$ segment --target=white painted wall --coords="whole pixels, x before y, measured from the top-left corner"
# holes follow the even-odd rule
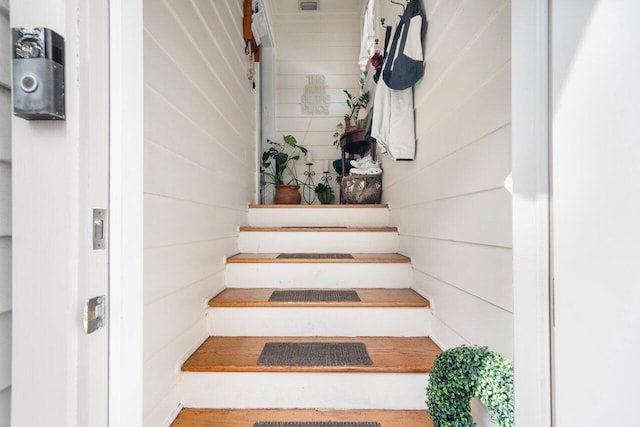
[[[246,223],[247,203],[254,200],[256,171],[256,97],[246,77],[248,63],[243,54],[241,0],[218,2],[176,1],[161,2],[150,0],[144,2],[144,107],[145,111],[144,260],[144,425],[151,427],[168,425],[176,415],[181,403],[177,385],[180,379],[179,366],[207,336],[205,317],[207,300],[224,287],[224,257],[237,252],[237,227]]]
[[[383,155],[384,179],[383,198],[391,205],[392,223],[399,225],[401,238],[400,251],[412,257],[415,271],[414,287],[433,301],[433,337],[444,348],[466,343],[485,345],[513,359],[513,319],[511,197],[503,184],[511,172],[511,21],[509,0],[447,1],[426,0],[424,4],[429,22],[426,46],[426,74],[414,89],[417,145],[417,156],[414,162],[395,162]],[[399,7],[380,2],[387,8],[380,9],[378,18],[385,17],[388,23],[401,11]],[[376,25],[380,30],[380,39],[384,40],[381,25]]]
[[[635,19],[640,13],[640,4],[634,0],[604,1],[590,0],[552,1],[552,65],[553,243],[553,271],[555,282],[555,404],[556,426],[577,425],[588,426],[637,424],[637,403],[640,398],[638,356],[640,352],[640,312],[637,307],[640,300],[640,264],[638,260],[638,242],[640,238],[640,168],[640,129],[638,125],[640,58],[635,54],[640,48],[640,30]]]
[[[1,0],[0,5],[0,427],[8,427],[10,422],[11,376],[11,330],[12,308],[11,275],[11,94],[10,90],[11,84],[10,72],[11,60],[10,50],[9,5],[9,0]]]
[[[316,172],[315,182],[319,184],[325,158],[331,162],[340,157],[340,151],[333,147],[335,126],[343,121],[343,116],[347,111],[346,98],[342,90],[347,89],[354,95],[359,94],[360,69],[357,63],[360,47],[360,15],[362,8],[360,1],[321,1],[319,12],[297,12],[297,2],[285,2],[281,0],[272,0],[270,4],[274,22],[273,28],[277,50],[276,107],[276,127],[278,140],[288,134],[295,136],[298,142],[312,152],[314,163],[312,170]],[[326,93],[331,96],[330,114],[302,114],[301,100],[307,80],[306,76],[312,74],[325,75],[327,87]],[[300,179],[304,180],[305,163],[301,160],[295,165]],[[334,168],[330,165],[330,171],[333,175],[332,186],[338,197]]]

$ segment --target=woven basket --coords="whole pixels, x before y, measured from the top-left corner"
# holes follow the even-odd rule
[[[354,174],[346,176],[342,179],[341,185],[343,202],[346,204],[377,204],[381,202],[382,188],[382,173],[375,175],[368,175]]]

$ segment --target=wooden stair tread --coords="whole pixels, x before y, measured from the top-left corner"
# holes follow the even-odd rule
[[[424,337],[401,338],[397,337],[209,337],[182,366],[182,371],[195,372],[356,372],[385,373],[427,373],[431,371],[433,361],[442,351],[430,338]],[[264,346],[267,342],[361,342],[365,344],[373,364],[372,366],[294,366],[259,366],[257,362]]]
[[[332,209],[355,208],[375,208],[388,209],[388,204],[338,204],[316,205],[304,205],[300,204],[296,205],[272,204],[249,204],[249,209],[276,209],[280,208],[313,209]]]
[[[176,427],[253,427],[254,423],[260,421],[291,421],[326,422],[330,421],[339,422],[379,422],[382,427],[434,427],[426,411],[408,410],[324,410],[302,409],[267,409],[233,410],[224,409],[220,410],[204,409],[183,409],[171,426]]]
[[[276,258],[281,253],[241,253],[227,258],[227,263],[318,263],[339,263],[343,264],[356,263],[411,263],[410,258],[396,253],[380,254],[352,253],[353,258],[345,259],[322,259],[313,258],[313,254],[309,254],[309,258],[282,259]]]
[[[254,227],[244,226],[239,228],[241,232],[392,232],[397,233],[398,231],[397,227],[322,227],[311,227],[307,226],[291,227]]]
[[[329,290],[356,290],[361,300],[356,302],[268,302],[273,291],[286,289],[266,288],[228,288],[209,301],[209,307],[429,307],[429,302],[413,290],[408,288],[394,289],[326,289]]]

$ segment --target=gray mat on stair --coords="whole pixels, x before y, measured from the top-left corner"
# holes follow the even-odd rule
[[[274,342],[276,343],[266,343],[258,361],[258,365],[263,366],[368,366],[372,365],[367,349],[364,343],[353,343],[349,342],[345,343],[334,342],[328,343],[306,342]]]
[[[277,256],[278,259],[354,259],[353,255],[345,253],[282,253]]]
[[[376,422],[256,422],[253,427],[381,427],[380,423]]]
[[[328,228],[337,229],[345,229],[349,227],[345,226],[333,226],[329,227],[323,226],[285,226],[280,228],[285,229],[324,229]]]
[[[356,291],[352,290],[277,290],[272,293],[269,299],[269,302],[360,302],[361,300]]]

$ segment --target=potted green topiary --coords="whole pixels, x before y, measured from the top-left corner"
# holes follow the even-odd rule
[[[490,350],[486,347],[470,346],[462,346],[445,351],[435,359],[433,366],[427,390],[427,405],[434,427],[475,427],[469,403],[471,398],[476,397],[486,406],[491,417],[498,427],[514,427],[514,399],[513,366],[506,358]]]
[[[274,185],[276,189],[274,200],[275,204],[300,204],[301,200],[301,195],[299,191],[301,181],[297,178],[297,174],[295,168],[295,161],[300,159],[301,154],[306,154],[308,150],[305,147],[298,145],[296,139],[291,135],[285,135],[282,143],[267,140],[271,147],[262,154],[262,160],[261,164],[263,173],[266,178],[265,181]]]

